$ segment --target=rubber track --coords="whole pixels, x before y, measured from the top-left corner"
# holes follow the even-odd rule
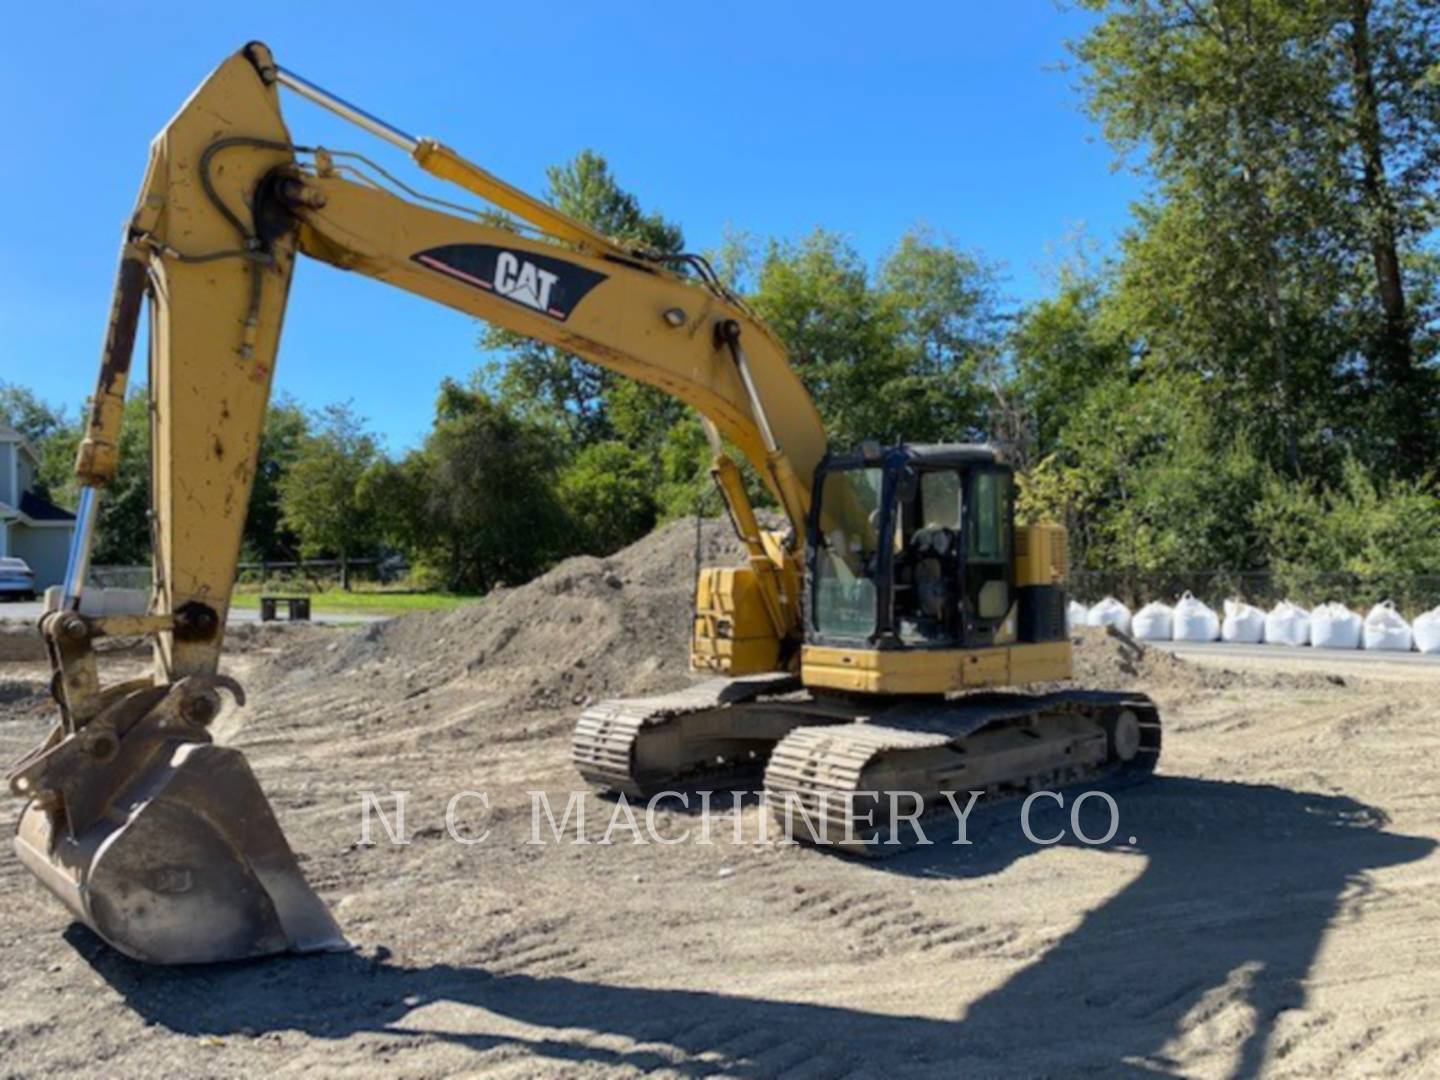
[[[844,835],[851,801],[844,796],[861,791],[864,771],[886,754],[961,745],[966,737],[990,726],[1046,714],[1066,713],[1093,716],[1125,707],[1138,713],[1141,730],[1141,750],[1131,762],[1113,764],[1087,776],[1076,776],[1064,782],[1082,779],[1138,779],[1152,772],[1160,754],[1161,725],[1157,706],[1145,695],[1136,693],[1076,690],[1040,695],[1012,694],[982,694],[947,702],[904,704],[867,722],[820,727],[802,727],[792,732],[774,748],[764,777],[767,796],[776,807],[789,795],[818,822],[824,818],[827,832]],[[896,853],[894,847],[871,848],[858,853],[877,856]],[[939,790],[925,794],[931,799],[940,797]],[[805,830],[798,830],[795,838],[806,839]]]
[[[646,698],[605,700],[589,708],[579,718],[572,738],[571,759],[584,780],[598,788],[637,797],[646,795],[656,783],[642,784],[634,774],[635,745],[645,732],[682,716],[752,700],[763,695],[785,693],[799,688],[798,677],[784,672],[761,675],[712,679],[678,691]],[[661,787],[675,778],[658,778]]]

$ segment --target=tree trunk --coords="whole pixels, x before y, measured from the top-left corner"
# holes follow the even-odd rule
[[[1385,402],[1388,433],[1396,439],[1398,459],[1409,473],[1424,468],[1428,457],[1418,404],[1411,396],[1415,389],[1413,344],[1398,250],[1397,214],[1386,177],[1383,134],[1369,32],[1371,0],[1351,0],[1350,53],[1355,137],[1362,166],[1361,191],[1376,282],[1376,292],[1384,318],[1376,342],[1371,374]]]
[[[1277,424],[1283,448],[1286,469],[1292,478],[1300,475],[1298,396],[1290,361],[1287,311],[1282,297],[1280,273],[1281,257],[1275,241],[1275,213],[1267,196],[1261,170],[1262,156],[1253,144],[1257,126],[1249,97],[1255,63],[1253,29],[1248,22],[1234,33],[1226,26],[1223,9],[1215,10],[1217,33],[1230,57],[1230,77],[1231,109],[1240,143],[1240,167],[1252,238],[1261,255],[1261,300],[1268,331],[1269,360],[1268,375],[1275,397]],[[1242,37],[1243,47],[1236,47],[1236,37]]]
[[[340,582],[342,591],[349,592],[350,588],[348,554],[343,548],[340,553]]]

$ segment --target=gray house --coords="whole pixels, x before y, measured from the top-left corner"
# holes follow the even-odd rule
[[[34,490],[39,461],[34,450],[19,432],[0,422],[0,555],[23,558],[35,573],[37,590],[62,583],[75,519],[73,514],[55,505]]]

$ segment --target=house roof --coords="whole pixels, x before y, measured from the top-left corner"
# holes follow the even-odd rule
[[[75,521],[75,515],[33,492],[27,490],[21,494],[19,508],[20,512],[34,521]]]
[[[23,434],[0,419],[0,443],[13,443],[18,445],[22,451],[38,464],[39,457],[34,448]]]

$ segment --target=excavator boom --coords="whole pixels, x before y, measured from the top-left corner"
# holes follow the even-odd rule
[[[156,962],[193,962],[344,945],[340,931],[308,886],[242,754],[213,744],[206,728],[220,708],[219,691],[242,694],[217,668],[294,263],[300,254],[361,274],[562,349],[665,391],[697,409],[712,435],[718,479],[751,553],[751,569],[775,640],[797,636],[799,627],[798,560],[813,472],[825,451],[825,433],[810,398],[772,335],[697,260],[671,261],[625,247],[505,183],[436,141],[410,137],[276,65],[266,46],[253,42],[213,71],[156,138],[137,204],[123,239],[115,297],[76,469],[81,491],[76,537],[64,586],[42,621],[62,717],[49,738],[8,775],[12,794],[29,800],[15,843],[21,859],[81,918],[121,951]],[[154,596],[146,616],[95,618],[80,611],[97,502],[117,469],[120,426],[139,318],[149,300]],[[372,178],[361,156],[296,145],[279,107],[282,85],[303,94],[410,153],[421,168],[488,200],[513,217],[418,206]],[[100,680],[93,642],[116,633],[152,633],[155,643],[155,677],[106,688]],[[793,524],[788,545],[761,533],[726,443],[751,463]]]

